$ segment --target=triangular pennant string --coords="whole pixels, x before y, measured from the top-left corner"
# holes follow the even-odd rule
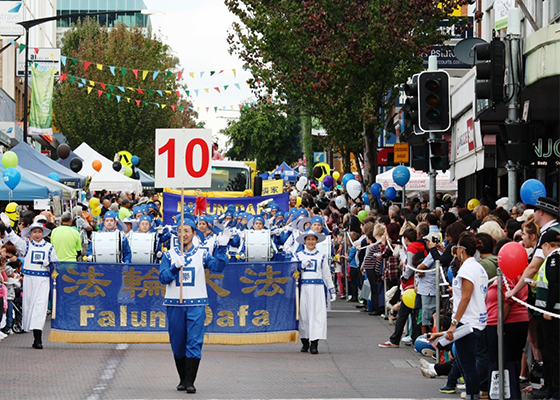
[[[98,94],[98,98],[99,96],[100,98],[103,93],[103,91],[99,90],[97,90]]]
[[[149,73],[149,71],[148,70],[144,70],[142,73],[142,80],[145,80],[147,76]]]
[[[140,106],[141,101],[139,100],[135,100],[136,103],[139,108]]]
[[[87,88],[88,94],[90,94],[93,88],[88,86]]]
[[[109,66],[110,72],[111,72],[114,77],[115,75],[115,66]]]
[[[178,72],[177,75],[177,80],[181,80],[183,72],[181,71],[182,72]]]
[[[239,89],[240,89],[240,84],[238,83],[233,84]]]
[[[101,64],[97,63],[96,66],[98,70],[103,70],[103,64]]]
[[[221,93],[219,87],[214,87],[215,90],[219,93]]]
[[[88,68],[91,64],[91,62],[87,61],[85,61],[84,64],[84,71],[87,71]]]
[[[138,79],[138,69],[132,69],[132,71],[136,79]]]
[[[163,96],[163,94],[162,90],[156,90],[157,93],[161,96]]]
[[[152,80],[155,80],[159,73],[159,71],[154,71],[152,78]]]
[[[124,79],[126,76],[126,68],[121,68],[121,72]]]
[[[232,69],[232,71],[235,78],[236,76],[236,69]]]
[[[66,63],[67,57],[65,56],[61,56],[61,61],[64,66],[66,65]]]

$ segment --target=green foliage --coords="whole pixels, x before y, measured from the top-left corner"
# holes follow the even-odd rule
[[[73,63],[69,61],[66,67],[67,74],[106,84],[105,89],[97,83],[89,95],[86,86],[82,87],[66,80],[55,86],[53,107],[55,116],[54,123],[66,137],[73,148],[85,142],[111,160],[118,151],[126,150],[141,158],[140,168],[149,171],[154,169],[154,155],[155,128],[194,128],[196,114],[189,108],[190,104],[183,99],[179,100],[173,91],[182,89],[174,76],[166,79],[165,74],[161,72],[154,81],[150,73],[143,81],[141,76],[142,70],[159,71],[177,71],[178,59],[172,56],[170,47],[155,37],[146,36],[139,27],[127,29],[122,23],[110,30],[100,26],[96,20],[87,19],[66,32],[62,40],[62,55],[92,62],[88,69],[84,71],[84,62]],[[149,89],[144,94],[127,90],[123,94],[116,86]],[[117,66],[114,76],[106,66],[103,70],[96,69],[96,63]],[[139,69],[139,80],[129,69],[124,77],[119,67]],[[176,113],[170,107],[160,108],[153,104],[145,105],[143,102],[176,105]],[[161,96],[154,91],[159,89],[172,91]],[[122,97],[120,103],[115,99],[118,94]],[[136,105],[135,100],[141,100],[141,106]],[[98,90],[109,93],[110,97],[105,93],[98,94]],[[181,105],[184,112],[178,111]]]
[[[224,0],[229,9],[241,22],[234,25],[234,33],[229,36],[230,52],[238,54],[245,62],[255,79],[252,83],[255,92],[262,98],[276,97],[298,110],[300,114],[318,117],[329,136],[325,144],[336,150],[363,152],[369,164],[367,180],[373,181],[376,161],[375,140],[382,131],[386,119],[398,91],[392,89],[403,83],[423,66],[421,54],[431,46],[443,42],[444,37],[438,29],[438,23],[460,0],[306,0]]]
[[[227,127],[220,132],[229,137],[230,148],[226,155],[234,160],[256,160],[259,171],[270,171],[283,161],[289,164],[296,162],[301,154],[300,137],[301,128],[300,123],[300,118],[290,115],[285,115],[277,111],[272,105],[261,104],[247,108],[242,108],[239,120],[229,121]]]

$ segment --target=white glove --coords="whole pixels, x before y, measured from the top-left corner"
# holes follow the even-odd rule
[[[184,256],[180,256],[177,261],[176,263],[176,267],[179,269],[185,265],[185,260]]]
[[[227,246],[231,238],[232,234],[231,230],[229,228],[225,228],[220,234],[218,237],[218,245],[223,246]]]
[[[162,234],[165,228],[165,226],[161,225],[162,226],[158,226],[154,229],[156,230],[158,234]]]
[[[275,236],[280,236],[281,232],[280,229],[278,229],[271,232],[271,234]]]
[[[45,267],[45,268],[49,266],[50,265],[50,261],[48,259],[44,259],[42,262],[43,267]]]
[[[334,302],[337,298],[336,293],[334,288],[333,288],[329,289],[329,290],[331,301],[332,302]]]
[[[310,265],[312,263],[311,260],[307,259],[307,260],[302,261],[302,270],[306,270]]]
[[[9,217],[4,213],[1,213],[0,215],[0,219],[3,224],[7,227],[9,227],[11,226],[11,222]]]
[[[93,257],[94,256],[90,255],[88,256],[87,257],[87,261],[89,262],[93,261]]]
[[[160,259],[161,258],[162,258],[163,253],[160,251],[158,251],[156,255],[156,258]]]

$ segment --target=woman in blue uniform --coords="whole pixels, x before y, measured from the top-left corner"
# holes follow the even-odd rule
[[[171,346],[180,380],[177,390],[197,393],[194,385],[200,361],[204,335],[205,307],[208,303],[204,268],[221,273],[228,264],[227,248],[231,233],[227,228],[219,235],[213,257],[203,248],[193,245],[193,239],[196,235],[196,220],[190,215],[185,215],[183,224],[178,223],[176,235],[183,244],[183,255],[180,247],[175,247],[163,254],[159,277],[161,283],[166,284],[166,292],[164,302],[167,310],[168,328]],[[182,287],[180,282],[182,278]]]

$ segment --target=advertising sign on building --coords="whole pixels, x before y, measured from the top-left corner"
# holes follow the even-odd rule
[[[29,61],[33,63],[32,65],[36,65],[40,69],[54,69],[55,73],[54,76],[59,76],[61,69],[61,52],[60,48],[29,48]],[[25,76],[25,52],[22,51],[17,53],[16,66],[16,76]],[[28,75],[31,76],[31,68],[28,68]]]
[[[16,23],[23,21],[24,15],[23,1],[0,1],[0,36],[20,36],[24,34],[24,28]]]

